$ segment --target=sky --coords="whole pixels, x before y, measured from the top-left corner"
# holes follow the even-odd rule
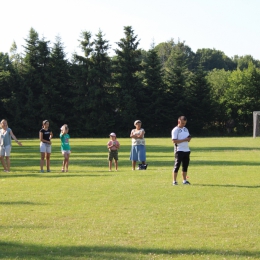
[[[0,0],[0,52],[8,53],[13,42],[16,42],[19,53],[24,51],[25,40],[28,36],[30,28],[36,30],[40,37],[51,42],[50,47],[54,43],[57,36],[61,37],[68,59],[74,51],[80,54],[79,42],[81,31],[88,31],[92,33],[93,39],[100,29],[111,46],[110,54],[117,48],[117,44],[124,35],[124,26],[131,26],[140,41],[139,47],[145,50],[150,50],[152,43],[156,45],[170,40],[185,42],[195,53],[197,49],[208,48],[223,51],[228,57],[250,55],[255,59],[260,60],[260,0],[254,0],[128,0],[4,0]]]

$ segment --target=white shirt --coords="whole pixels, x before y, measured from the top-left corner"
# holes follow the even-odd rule
[[[186,138],[190,135],[188,129],[185,127],[181,128],[177,126],[172,130],[171,136],[172,135],[172,140],[181,140]],[[188,143],[188,141],[184,141],[186,142],[180,142],[182,143],[175,144],[175,151],[181,151],[186,152],[190,151]]]

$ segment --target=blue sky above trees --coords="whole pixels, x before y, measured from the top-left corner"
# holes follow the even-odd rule
[[[148,50],[153,42],[157,44],[171,39],[183,41],[195,52],[201,48],[214,48],[222,51],[230,57],[237,55],[241,56],[251,55],[256,59],[260,59],[260,17],[257,12],[260,8],[260,0],[217,0],[159,0],[134,0],[130,1],[122,0],[47,0],[43,2],[32,0],[14,0],[12,1],[2,1],[1,6],[2,13],[0,17],[1,31],[0,52],[8,52],[14,40],[17,44],[18,52],[22,52],[25,41],[31,27],[35,29],[41,36],[54,43],[56,36],[60,36],[69,58],[74,51],[79,52],[78,41],[81,31],[88,30],[95,36],[100,28],[111,45],[112,49],[116,49],[116,44],[124,35],[123,26],[132,26],[139,38],[141,48]]]

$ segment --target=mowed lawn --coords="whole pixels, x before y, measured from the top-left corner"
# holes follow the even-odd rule
[[[54,139],[51,158],[51,173],[39,174],[39,140],[21,140],[24,147],[19,147],[13,142],[10,173],[0,172],[0,259],[50,259],[54,260],[63,259],[179,259],[260,259],[260,138],[244,137],[242,138],[195,138],[190,142],[191,160],[188,176],[192,185],[182,185],[180,172],[178,177],[179,186],[172,186],[173,146],[170,138],[146,138],[147,146],[147,161],[149,165],[146,171],[132,171],[129,159],[131,138],[118,138],[121,145],[119,153],[119,171],[108,172],[107,151],[106,144],[108,139],[71,139],[72,150],[69,173],[60,173],[62,158],[59,139]]]

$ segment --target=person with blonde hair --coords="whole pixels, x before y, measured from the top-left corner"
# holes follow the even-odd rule
[[[11,138],[15,140],[18,144],[20,146],[22,146],[22,143],[18,141],[16,137],[8,126],[7,120],[3,119],[1,122],[0,137],[0,155],[1,163],[4,169],[4,172],[10,172],[10,162],[11,144]],[[5,157],[5,161],[4,159]]]
[[[109,136],[110,136],[110,139],[107,144],[107,147],[109,151],[108,157],[109,163],[109,171],[113,170],[112,169],[112,162],[114,158],[115,171],[116,170],[117,172],[118,168],[118,149],[120,148],[120,144],[117,139],[116,136],[116,134],[112,132]]]
[[[68,172],[69,163],[69,159],[71,151],[70,145],[69,143],[70,135],[68,134],[69,130],[68,126],[69,125],[65,124],[60,128],[61,132],[60,134],[61,144],[61,151],[64,157],[63,163],[62,164],[62,168],[61,172],[65,172],[64,171]]]

